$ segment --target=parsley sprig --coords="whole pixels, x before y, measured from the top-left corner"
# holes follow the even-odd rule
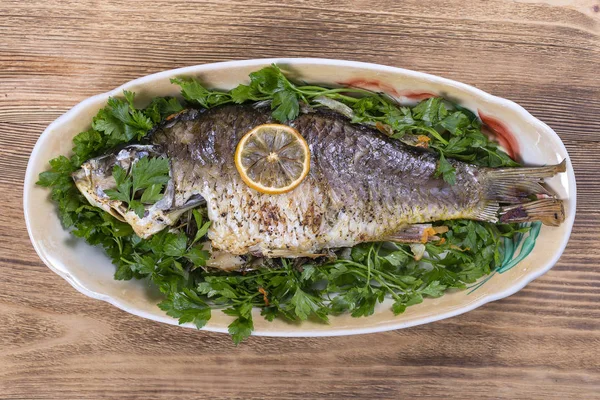
[[[128,209],[133,209],[136,214],[141,218],[143,218],[145,210],[144,204],[154,204],[163,197],[163,188],[169,179],[169,160],[163,157],[151,158],[147,156],[141,158],[132,164],[130,171],[127,171],[119,165],[114,165],[112,173],[117,185],[116,189],[109,189],[104,191],[112,200],[119,200],[128,204]],[[138,201],[137,197],[141,192],[141,196]]]
[[[347,95],[352,94],[368,95],[373,93],[366,90],[355,88],[327,88],[309,85],[296,85],[288,79],[277,65],[271,65],[249,75],[250,81],[248,85],[241,84],[228,92],[207,89],[195,78],[175,78],[170,81],[179,85],[183,97],[192,103],[207,108],[229,103],[241,104],[247,102],[271,101],[272,116],[281,123],[294,119],[299,115],[301,102],[308,105],[316,98],[320,96],[326,96],[332,99],[349,101],[353,102],[358,100]]]

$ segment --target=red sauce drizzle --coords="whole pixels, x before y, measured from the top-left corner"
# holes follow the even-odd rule
[[[437,97],[438,95],[428,92],[417,92],[411,91],[405,90],[407,91],[400,91],[399,95],[407,98],[413,100],[419,101],[434,97]]]
[[[337,83],[342,86],[347,86],[360,88],[368,90],[377,91],[381,92],[382,91],[388,94],[395,96],[399,96],[399,95],[395,88],[378,80],[374,79],[354,78],[345,81]]]
[[[436,94],[429,92],[421,92],[405,90],[399,92],[392,86],[375,79],[353,78],[352,79],[337,83],[343,86],[355,87],[379,92],[383,92],[398,97],[404,97],[412,100],[419,101],[438,96]]]
[[[483,113],[482,111],[478,109],[478,113],[484,125],[506,151],[509,156],[514,160],[520,159],[520,152],[518,142],[505,124],[499,120]]]

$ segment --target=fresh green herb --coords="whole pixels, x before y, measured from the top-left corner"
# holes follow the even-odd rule
[[[447,161],[444,155],[444,152],[440,152],[440,156],[437,167],[436,171],[435,176],[439,176],[441,175],[446,182],[454,186],[456,180],[455,169],[448,160]]]
[[[342,100],[357,101],[357,99],[346,95],[350,93],[363,94],[371,94],[371,92],[362,89],[346,88],[331,89],[315,86],[304,85],[299,86],[291,82],[275,64],[250,74],[250,83],[246,85],[240,85],[229,92],[223,92],[205,89],[196,78],[181,79],[177,78],[170,80],[181,87],[183,96],[186,100],[206,108],[227,103],[235,103],[239,104],[250,101],[271,101],[272,116],[281,123],[296,118],[300,111],[300,103],[309,104],[311,100],[323,95],[336,100]]]
[[[145,210],[144,204],[153,204],[163,197],[162,191],[164,185],[169,181],[169,161],[165,158],[160,157],[156,158],[143,157],[133,164],[129,173],[119,165],[114,166],[112,175],[115,180],[117,185],[116,189],[111,189],[104,191],[112,200],[119,200],[128,204],[128,209],[133,209],[140,218],[143,218]],[[135,197],[141,193],[141,197],[139,200]]]
[[[183,110],[183,107],[179,101],[175,98],[158,97],[153,99],[147,107],[143,111],[146,116],[151,119],[154,124],[158,124],[166,117],[177,113]]]
[[[187,289],[182,289],[181,292],[175,292],[167,296],[167,299],[159,303],[159,307],[170,316],[178,319],[180,324],[191,322],[195,324],[198,329],[202,328],[207,323],[211,316],[211,309],[193,290]]]
[[[209,90],[203,87],[197,79],[193,78],[173,78],[170,82],[181,86],[181,93],[184,98],[191,103],[199,105],[205,108],[209,108],[232,102],[232,96],[228,93],[213,90]]]
[[[92,128],[103,133],[109,137],[109,141],[108,145],[113,146],[124,141],[126,142],[135,139],[140,140],[153,126],[153,121],[141,110],[137,110],[134,106],[134,101],[135,93],[124,91],[125,100],[114,98],[109,98],[107,106],[103,109],[99,111],[98,115],[93,119]]]
[[[248,337],[254,328],[252,309],[258,308],[265,319],[283,318],[292,321],[312,320],[326,323],[329,315],[348,313],[355,317],[370,316],[384,299],[393,298],[392,311],[397,314],[428,297],[438,297],[447,291],[463,289],[501,265],[504,255],[504,240],[527,230],[516,225],[500,225],[465,220],[439,222],[449,228],[442,241],[426,244],[426,256],[417,262],[410,246],[391,243],[368,243],[337,251],[334,261],[296,263],[283,259],[273,259],[251,272],[239,273],[208,270],[205,266],[210,255],[203,247],[210,224],[205,210],[195,209],[181,219],[177,229],[162,231],[145,240],[135,235],[129,225],[90,205],[75,187],[71,175],[87,159],[97,156],[118,145],[138,140],[168,116],[184,109],[176,98],[154,98],[146,108],[136,108],[134,93],[124,92],[124,99],[111,98],[93,119],[92,128],[77,135],[73,141],[73,155],[69,158],[61,156],[50,161],[50,169],[40,174],[38,185],[49,187],[64,227],[91,244],[102,246],[116,266],[115,279],[147,278],[160,289],[165,298],[158,306],[181,323],[191,322],[200,328],[209,321],[212,309],[218,308],[235,319],[228,328],[236,344]],[[251,101],[270,101],[274,119],[285,121],[295,118],[303,104],[310,107],[323,107],[318,98],[326,97],[350,108],[354,122],[376,126],[396,139],[405,140],[411,135],[427,136],[423,143],[441,154],[436,174],[452,185],[456,179],[449,157],[489,167],[518,165],[482,133],[479,119],[468,110],[441,98],[430,98],[412,107],[400,106],[386,95],[353,88],[328,88],[297,84],[288,79],[278,67],[274,65],[250,74],[250,83],[226,92],[205,89],[196,78],[176,78],[171,81],[181,87],[182,95],[189,105],[208,108],[227,103],[243,103]],[[158,201],[168,178],[168,163],[167,159],[144,157],[127,170],[118,166],[112,171],[118,186],[107,194],[124,202],[139,215],[143,215],[143,205]]]
[[[203,215],[196,209],[192,210],[192,211],[195,222],[197,227],[197,231],[194,237],[192,244],[196,243],[207,234],[209,228],[211,224],[211,221],[203,222]]]

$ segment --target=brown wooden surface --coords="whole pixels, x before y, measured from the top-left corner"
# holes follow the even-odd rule
[[[418,0],[326,1],[258,1],[224,0],[208,2],[174,1],[47,1],[0,0],[0,398],[146,399],[165,398],[340,398],[464,398],[583,399],[600,398],[600,219],[599,215],[600,95],[600,1],[532,1]],[[570,244],[557,266],[517,294],[458,317],[420,327],[372,335],[330,338],[253,338],[235,349],[227,335],[193,331],[144,320],[82,295],[43,265],[30,245],[22,215],[22,184],[29,153],[44,127],[81,100],[135,78],[167,69],[217,61],[277,56],[324,57],[374,62],[432,73],[458,80],[518,102],[557,131],[570,152],[578,181],[578,213]]]

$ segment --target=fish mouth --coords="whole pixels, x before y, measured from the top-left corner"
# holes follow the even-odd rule
[[[198,194],[193,194],[183,201],[176,194],[175,186],[173,178],[173,167],[170,162],[169,179],[163,197],[153,205],[144,205],[144,214],[141,218],[122,201],[113,199],[106,194],[105,190],[117,188],[116,181],[112,175],[113,167],[118,165],[128,172],[132,165],[144,157],[160,157],[164,155],[161,147],[156,145],[129,145],[105,155],[91,159],[82,164],[80,169],[73,173],[72,177],[77,188],[92,206],[99,207],[117,219],[130,225],[138,236],[145,239],[169,226],[175,224],[181,215],[190,209],[206,203],[204,198]]]

